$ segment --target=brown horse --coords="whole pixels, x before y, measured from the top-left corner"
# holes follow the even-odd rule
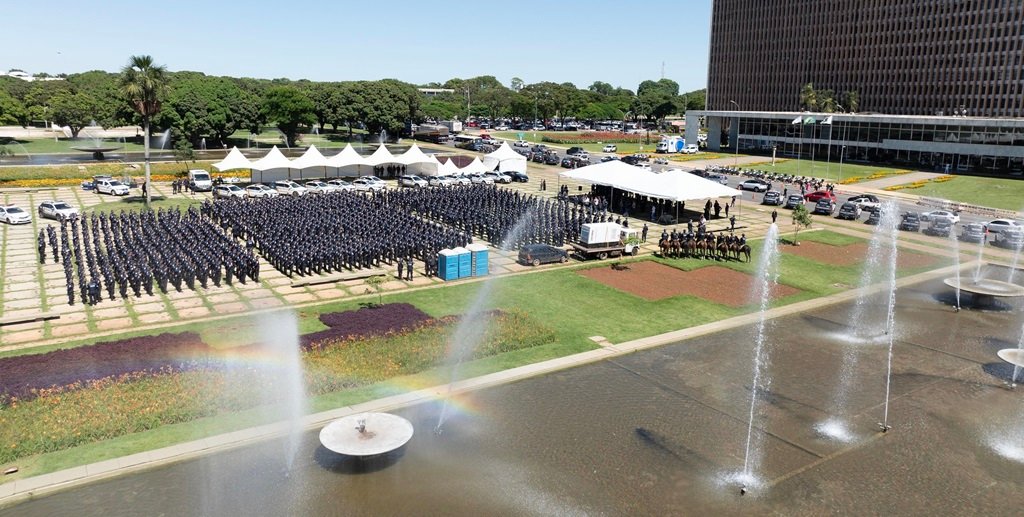
[[[717,247],[717,255],[716,259],[719,259],[729,261],[729,245],[723,239],[718,242]]]
[[[746,244],[733,243],[730,247],[730,251],[734,254],[736,260],[740,260],[742,255],[744,257],[746,262],[750,262],[751,258],[751,247]]]
[[[659,239],[659,246],[661,253],[661,257],[668,257],[672,251],[672,244],[671,239],[667,238]]]

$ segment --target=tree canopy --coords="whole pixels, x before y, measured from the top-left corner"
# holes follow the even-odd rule
[[[262,112],[268,121],[273,122],[280,131],[284,134],[289,146],[295,145],[297,140],[298,126],[303,125],[312,125],[316,120],[314,113],[314,104],[304,92],[293,86],[275,86],[267,90],[264,100]]]

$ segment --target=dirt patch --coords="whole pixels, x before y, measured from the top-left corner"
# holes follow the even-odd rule
[[[754,279],[751,275],[718,266],[710,266],[687,272],[652,261],[644,261],[629,264],[626,270],[615,270],[610,267],[601,267],[582,270],[579,274],[619,290],[653,301],[681,295],[691,295],[734,308],[748,304]],[[773,299],[798,293],[797,289],[787,286],[779,285],[772,294]]]
[[[863,262],[867,256],[868,244],[863,242],[856,243],[843,246],[839,246],[811,241],[802,241],[799,246],[783,245],[779,247],[783,252],[803,257],[821,263],[840,266],[849,266]],[[915,268],[932,266],[938,261],[939,257],[914,252],[900,249],[898,257],[898,268]]]

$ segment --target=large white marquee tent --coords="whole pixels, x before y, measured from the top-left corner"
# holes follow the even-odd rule
[[[613,160],[561,173],[561,176],[594,184],[609,186],[621,190],[657,199],[663,199],[675,202],[736,196],[741,195],[741,191],[675,168],[658,174],[617,160]]]
[[[306,179],[362,175],[364,167],[369,172],[373,167],[390,164],[405,165],[408,173],[429,176],[485,172],[502,163],[502,170],[520,170],[512,162],[518,157],[522,162],[522,170],[525,171],[525,158],[508,148],[514,157],[502,152],[489,166],[477,158],[464,168],[458,168],[450,159],[442,165],[434,156],[425,153],[415,143],[403,154],[395,156],[384,146],[380,146],[369,156],[363,157],[349,144],[336,155],[326,157],[313,145],[301,156],[291,161],[275,146],[262,158],[252,161],[248,159],[234,146],[224,159],[212,165],[219,172],[251,169],[251,181],[267,182],[285,179]]]

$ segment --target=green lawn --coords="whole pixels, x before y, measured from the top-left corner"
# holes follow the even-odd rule
[[[831,163],[820,161],[785,159],[776,160],[776,164],[772,167],[770,158],[766,158],[764,162],[758,163],[741,165],[740,169],[758,169],[778,173],[813,177],[836,181],[848,180],[852,178],[860,178],[861,182],[873,174],[894,174],[905,169],[880,166],[843,163],[841,169],[838,162]]]
[[[60,138],[56,140],[50,138],[42,139],[22,139],[18,140],[0,139],[0,146],[4,146],[16,156],[39,154],[79,154],[83,152],[72,149],[76,147],[93,147],[97,145],[105,147],[114,147],[119,152],[143,151],[143,146],[135,143],[130,139],[126,142],[119,138],[117,139],[112,138],[100,139],[98,144],[91,138],[81,136],[77,139]],[[4,159],[0,159],[1,164]]]
[[[975,177],[971,176],[956,176],[953,180],[942,182],[928,182],[923,187],[899,190],[899,192],[921,196],[940,198],[965,203],[995,208],[1017,211],[1024,209],[1024,180],[1020,179]]]

